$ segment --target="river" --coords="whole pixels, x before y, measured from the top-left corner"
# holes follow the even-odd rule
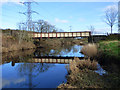
[[[67,72],[66,65],[69,65],[69,63],[63,63],[65,62],[60,63],[54,62],[35,62],[33,58],[38,58],[38,59],[43,57],[45,58],[46,56],[46,59],[52,57],[50,58],[55,58],[59,59],[64,58],[65,61],[68,58],[80,57],[84,57],[84,55],[80,53],[79,53],[82,46],[77,45],[73,45],[75,46],[65,47],[56,50],[54,49],[47,49],[39,48],[35,50],[28,50],[16,52],[7,53],[2,55],[2,65],[0,65],[1,68],[2,66],[2,88],[55,88],[62,83],[67,81],[66,78]]]
[[[63,83],[66,83],[67,79],[66,80],[66,75],[68,74],[66,66],[67,67],[68,67],[70,62],[76,57],[83,58],[84,56],[84,55],[80,53],[80,51],[82,47],[83,46],[77,45],[69,46],[63,46],[56,49],[52,48],[38,48],[35,50],[31,49],[33,50],[16,51],[2,54],[2,63],[0,66],[1,69],[2,67],[2,84],[1,88],[58,88],[56,87]],[[98,63],[98,70],[95,71],[95,72],[100,74],[101,75],[106,72],[101,68],[101,67]]]

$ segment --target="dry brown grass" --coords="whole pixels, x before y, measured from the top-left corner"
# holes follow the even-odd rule
[[[85,44],[81,50],[81,54],[82,53],[87,56],[89,57],[93,57],[97,55],[97,48],[96,44],[87,44],[86,46]]]
[[[87,69],[85,68],[92,70],[97,70],[97,66],[98,62],[94,61],[96,60],[90,61],[90,59],[86,60],[79,60],[79,58],[74,58],[73,62],[70,63],[70,69],[74,74],[74,72],[78,73],[80,71],[78,70]]]
[[[69,88],[97,88],[99,87],[99,83],[102,83],[100,82],[102,81],[98,82],[99,78],[98,76],[98,79],[96,79],[98,75],[98,74],[92,71],[97,69],[97,64],[98,64],[97,62],[93,60],[93,61],[88,60],[90,59],[86,60],[81,60],[78,58],[74,58],[74,60],[70,63],[69,68],[69,72],[68,70],[69,74],[67,79],[67,83],[65,85],[64,83],[57,87],[60,88],[64,88],[62,89]],[[90,85],[90,81],[92,82]],[[96,82],[96,86],[95,84]]]
[[[18,40],[11,36],[12,37],[3,36],[2,39],[2,52],[17,51],[15,50],[28,49],[35,48],[35,46],[32,42],[28,42],[24,41],[20,43],[19,42]]]
[[[60,89],[63,88],[61,89],[73,88],[78,88],[76,86],[72,86],[68,84],[63,84],[65,83],[61,84],[56,88]]]

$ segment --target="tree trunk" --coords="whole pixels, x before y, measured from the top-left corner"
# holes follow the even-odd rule
[[[111,35],[112,33],[112,25],[111,27]]]

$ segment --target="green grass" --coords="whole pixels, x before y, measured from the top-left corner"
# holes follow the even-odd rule
[[[104,54],[106,55],[104,56],[113,57],[117,59],[120,59],[119,53],[120,51],[120,41],[116,40],[112,41],[103,41],[99,42],[99,49],[98,50],[102,52]]]

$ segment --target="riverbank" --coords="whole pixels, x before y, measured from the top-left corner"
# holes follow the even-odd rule
[[[73,62],[70,63],[68,70],[68,75],[66,76],[67,78],[67,82],[59,85],[58,88],[80,88],[78,89],[87,88],[120,88],[119,83],[120,85],[120,77],[118,73],[111,73],[107,71],[106,72],[105,74],[101,75],[100,75],[94,71],[98,69],[97,67],[98,63],[98,62],[94,60],[95,61],[90,61],[89,59],[87,60],[80,60],[77,58],[75,58]]]
[[[88,57],[92,57],[90,56],[92,55],[93,58],[91,58],[95,60],[91,61],[89,59],[81,60],[80,60],[77,58],[76,57],[72,63],[71,62],[68,69],[67,82],[62,84],[57,87],[60,88],[120,88],[120,70],[119,62],[120,58],[118,54],[119,54],[120,46],[120,41],[116,40],[112,40],[110,41],[102,41],[98,43],[97,44],[97,53],[95,53],[96,51],[96,45],[92,44],[93,45],[87,45],[83,48],[86,48],[83,50]],[[105,74],[101,75],[100,75],[94,71],[97,69],[97,64],[98,62],[101,66],[106,72]],[[91,51],[91,53],[86,52],[85,50],[90,49],[88,48],[92,48],[88,51]],[[91,54],[92,52],[94,54]]]
[[[106,78],[104,78],[94,71],[97,70],[97,66],[98,62],[96,61],[90,61],[89,59],[87,60],[80,60],[77,58],[75,58],[73,62],[70,63],[68,71],[69,69],[69,75],[67,77],[67,83],[64,83],[57,87],[60,88],[81,88],[79,89],[84,88],[97,88],[110,87],[110,86],[106,80],[103,80]]]
[[[120,41],[116,40],[111,40],[109,41],[103,41],[99,42],[98,52],[99,54],[98,59],[101,60],[108,62],[112,62],[110,61],[114,62],[118,62],[116,63],[120,62],[120,55],[119,57],[120,49]]]
[[[79,45],[83,45],[88,43],[87,38],[78,39],[70,38],[56,38],[58,39],[55,38],[53,39],[43,39],[39,41],[38,42],[37,40],[33,42],[35,43],[37,47],[49,48],[53,48],[62,46],[65,45],[63,46],[76,45],[74,44]]]
[[[20,42],[19,43],[19,39],[13,36],[2,36],[2,53],[14,51],[21,50],[31,49],[36,48],[36,47],[32,41],[29,41],[23,40]]]

